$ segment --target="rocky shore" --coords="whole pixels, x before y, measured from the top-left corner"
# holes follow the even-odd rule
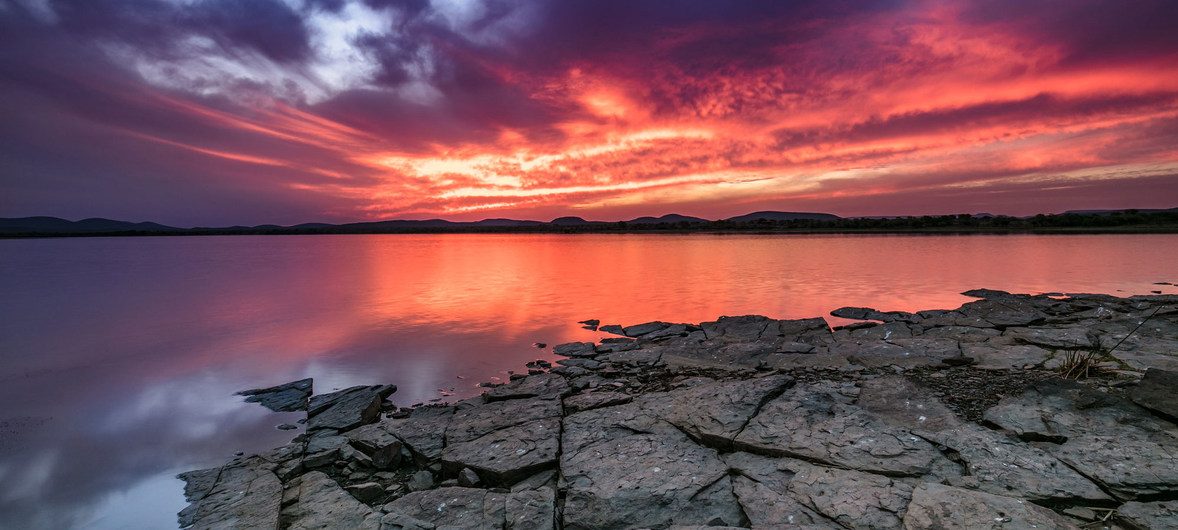
[[[823,319],[775,320],[759,316],[724,317],[697,325],[654,322],[627,327],[603,325],[601,342],[556,345],[553,351],[566,358],[457,404],[398,409],[388,401],[393,385],[361,387],[312,396],[310,380],[245,393],[273,409],[307,411],[306,433],[267,453],[236,458],[221,467],[183,473],[189,506],[179,514],[181,527],[310,529],[587,528],[1178,528],[1178,296],[1022,295],[979,289],[964,294],[978,299],[955,309],[911,313],[842,307],[831,314],[861,322],[831,330]]]

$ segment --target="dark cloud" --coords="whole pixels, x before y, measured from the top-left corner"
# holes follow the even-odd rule
[[[1130,2],[1109,2],[1098,0],[1056,0],[1033,2],[1011,0],[968,3],[963,11],[962,20],[970,24],[986,24],[1008,28],[1020,36],[1032,41],[1061,45],[1066,55],[1063,65],[1080,66],[1087,64],[1123,61],[1127,58],[1164,55],[1173,57],[1178,49],[1178,33],[1175,29],[1175,23],[1178,19],[1178,3],[1167,0],[1145,0]]]

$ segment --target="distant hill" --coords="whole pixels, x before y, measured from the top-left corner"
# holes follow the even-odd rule
[[[832,214],[822,213],[790,212],[770,211],[762,211],[726,219],[726,221],[740,223],[756,222],[760,220],[773,221],[812,220],[832,221],[840,219],[840,217]]]
[[[1066,215],[1070,214],[1075,215],[1107,215],[1127,213],[1131,210],[1124,209],[1120,210],[1070,210],[1066,211],[1061,215]],[[1178,207],[1174,208],[1164,209],[1132,209],[1131,211],[1140,214],[1154,213],[1171,212],[1178,212]]]
[[[660,217],[656,217],[646,216],[626,221],[627,224],[677,224],[682,222],[691,223],[709,223],[709,220],[696,217],[687,216],[676,214],[668,214]]]
[[[323,234],[435,233],[440,232],[618,232],[654,230],[716,230],[720,231],[763,230],[891,231],[948,230],[1054,230],[1067,229],[1171,232],[1178,231],[1178,208],[1163,209],[1109,210],[1071,210],[1061,214],[1030,216],[1020,218],[982,213],[970,215],[853,217],[844,218],[828,213],[761,211],[717,221],[671,213],[660,217],[645,216],[622,222],[589,221],[577,216],[560,217],[548,222],[495,218],[472,222],[458,222],[441,219],[376,221],[341,224],[306,223],[289,226],[274,225],[178,228],[151,222],[129,222],[98,218],[74,221],[53,217],[0,218],[0,237],[35,237],[109,235],[124,236],[149,235]]]
[[[580,217],[571,216],[567,216],[554,219],[548,224],[556,226],[580,226],[600,224],[604,224],[603,222],[597,221],[588,221]]]
[[[21,233],[93,233],[116,232],[166,232],[179,231],[180,229],[151,222],[144,222],[136,223],[99,218],[90,218],[78,221],[70,221],[54,217],[37,216],[39,217],[9,218],[0,218],[0,233],[16,234]]]

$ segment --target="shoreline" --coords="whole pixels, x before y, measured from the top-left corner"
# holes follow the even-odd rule
[[[779,321],[758,316],[726,317],[696,325],[653,322],[626,327],[600,326],[601,341],[556,345],[557,365],[538,364],[526,375],[459,403],[398,409],[387,401],[395,386],[356,387],[313,397],[310,380],[249,392],[264,404],[307,409],[307,432],[270,452],[236,458],[223,466],[181,474],[190,506],[179,514],[182,527],[209,528],[224,525],[288,528],[343,527],[383,529],[486,526],[500,528],[698,527],[708,525],[754,528],[790,521],[815,527],[976,527],[1004,520],[1005,527],[1070,528],[1101,520],[1148,527],[1178,525],[1178,400],[1170,395],[1178,374],[1178,295],[1116,297],[1108,295],[1029,296],[982,289],[962,293],[978,299],[953,310],[883,312],[868,308],[839,308],[830,314],[858,322],[830,329],[822,318]],[[1068,361],[1091,356],[1093,372],[1077,382],[1058,377]],[[282,394],[285,406],[264,401]]]
[[[21,233],[0,233],[0,239],[50,239],[106,237],[194,237],[217,236],[299,236],[453,234],[573,235],[594,235],[650,234],[683,235],[699,234],[710,235],[911,235],[1109,235],[1178,234],[1178,225],[1137,225],[1133,226],[1008,228],[963,228],[959,227],[925,228],[858,229],[852,228],[777,228],[751,227],[719,229],[715,228],[688,229],[655,227],[649,228],[541,229],[520,227],[456,229],[419,229],[352,231],[284,229],[264,230],[204,230],[85,232],[55,233],[43,232]]]

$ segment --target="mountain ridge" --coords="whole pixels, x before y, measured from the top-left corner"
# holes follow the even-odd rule
[[[938,219],[1030,220],[1041,216],[1014,217],[985,213],[936,216],[841,217],[833,214],[814,212],[759,211],[714,221],[702,218],[672,213],[657,217],[645,216],[619,222],[593,221],[575,216],[556,217],[550,221],[520,220],[504,218],[491,218],[478,221],[451,221],[443,219],[393,220],[369,221],[337,224],[312,222],[286,226],[267,224],[252,226],[204,227],[181,228],[150,222],[131,222],[100,218],[89,218],[75,221],[49,216],[38,216],[15,218],[0,218],[0,236],[115,235],[181,235],[259,233],[386,233],[428,231],[533,230],[619,229],[724,229],[739,225],[752,228],[764,226],[784,226],[790,228],[881,228],[862,224],[869,221],[890,221]],[[1049,218],[1086,217],[1116,218],[1178,214],[1178,207],[1166,209],[1071,210],[1058,214],[1049,214]],[[854,226],[832,226],[839,223],[860,223]]]

